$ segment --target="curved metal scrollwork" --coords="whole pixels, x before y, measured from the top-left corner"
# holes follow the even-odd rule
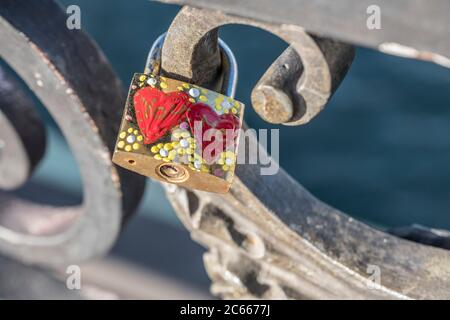
[[[354,50],[352,46],[328,39],[310,35],[300,27],[291,25],[280,25],[270,24],[213,11],[184,7],[172,23],[166,37],[166,43],[171,45],[164,45],[162,53],[162,69],[167,73],[176,75],[182,79],[205,85],[209,85],[220,67],[220,55],[217,44],[217,35],[218,27],[227,24],[245,24],[264,29],[275,34],[291,45],[273,64],[268,70],[255,88],[252,97],[253,106],[260,116],[269,122],[296,125],[307,123],[321,111],[330,98],[349,68],[354,56]]]
[[[45,129],[34,107],[33,102],[23,91],[20,83],[8,72],[4,68],[0,67],[0,163],[0,189],[7,190],[13,190],[25,183],[42,157],[45,149],[46,139]]]
[[[207,270],[214,283],[212,287],[213,292],[225,298],[257,297],[264,298],[450,298],[450,255],[448,251],[407,241],[374,229],[353,219],[318,200],[282,170],[272,176],[260,175],[260,165],[246,165],[237,166],[237,176],[228,195],[218,195],[186,190],[166,184],[167,193],[179,216],[195,240],[210,248],[204,259]],[[221,61],[207,60],[213,72],[204,72],[205,64],[200,69],[199,62],[203,54],[214,52],[217,30],[220,25],[231,23],[241,23],[260,27],[276,34],[290,43],[291,47],[275,63],[275,71],[288,55],[298,54],[302,62],[300,82],[296,83],[297,94],[305,100],[305,110],[296,110],[293,117],[285,124],[300,124],[308,121],[320,111],[334,89],[332,79],[342,79],[348,67],[351,49],[341,44],[308,35],[299,26],[267,24],[214,11],[184,7],[173,22],[167,34],[162,55],[162,69],[171,75],[195,82],[210,83],[213,73],[217,71]],[[373,286],[370,278],[371,272],[374,268],[380,272],[380,282]],[[258,142],[254,138],[246,147],[250,148]],[[285,79],[290,76],[278,74],[278,78]],[[278,122],[283,122],[289,117],[285,116]]]
[[[172,185],[165,185],[168,196],[185,226],[191,231],[193,239],[210,248],[204,259],[207,271],[213,281],[212,291],[223,298],[450,298],[450,255],[448,251],[404,240],[369,227],[318,200],[282,170],[271,176],[260,175],[261,164],[237,166],[235,181],[229,193],[221,195],[183,189]],[[84,186],[83,205],[76,207],[54,207],[32,203],[0,191],[0,251],[20,260],[50,266],[87,258],[105,251],[114,242],[123,222],[138,203],[143,190],[144,178],[118,170],[111,163],[111,154],[125,96],[117,78],[96,46],[81,31],[69,31],[65,26],[65,15],[52,0],[19,2],[15,0],[3,0],[0,10],[0,55],[25,82],[42,102],[61,128],[79,164]],[[255,88],[252,100],[258,113],[270,122],[292,125],[306,123],[320,112],[345,74],[353,57],[352,46],[308,34],[300,26],[270,24],[219,12],[185,7],[177,16],[168,32],[162,55],[162,71],[176,77],[203,85],[213,85],[221,66],[220,56],[217,45],[217,32],[221,25],[231,23],[247,24],[269,30],[291,45],[275,62]],[[11,174],[1,189],[12,189],[23,183],[44,152],[42,125],[30,110],[30,104],[21,90],[10,93],[15,81],[5,76],[0,79],[1,103],[10,104],[12,98],[27,114],[21,118],[9,109],[0,109],[0,132],[11,144],[0,143],[0,175]],[[380,269],[380,282],[373,286],[367,272],[372,265]],[[13,171],[9,171],[10,161],[5,155],[12,154],[17,161]],[[259,143],[252,137],[245,147],[251,149]],[[39,14],[43,10],[53,19],[42,20]],[[30,127],[21,125],[16,120],[32,125],[35,135],[30,134]]]
[[[0,251],[23,261],[49,266],[64,264],[85,259],[104,252],[112,246],[126,217],[131,214],[138,203],[144,189],[144,178],[116,169],[111,162],[111,151],[115,142],[115,131],[120,123],[121,110],[125,95],[121,84],[104,57],[93,42],[82,32],[77,30],[71,31],[65,27],[66,15],[54,1],[16,1],[5,0],[0,7],[0,56],[24,81],[47,109],[60,127],[78,163],[83,182],[83,204],[73,207],[58,207],[33,203],[5,192],[0,192]],[[25,113],[10,115],[11,119],[0,114],[1,132],[12,139],[2,150],[2,171],[14,159],[15,170],[11,172],[11,187],[16,187],[25,181],[32,165],[38,162],[46,146],[42,143],[18,143],[20,137],[29,137],[19,141],[41,140],[42,129],[29,110],[24,109]],[[14,107],[29,107],[24,101],[24,92],[17,89],[7,102],[2,98],[2,103],[15,103]],[[10,78],[2,77],[2,95],[14,85]],[[53,18],[44,20],[39,13],[43,11]],[[21,126],[15,125],[20,120]]]

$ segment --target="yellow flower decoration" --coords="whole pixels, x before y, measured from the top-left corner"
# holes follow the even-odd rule
[[[167,142],[169,143],[159,143],[155,145],[153,145],[150,149],[152,153],[154,153],[153,157],[157,160],[161,160],[165,162],[169,162],[174,161],[177,156],[177,151],[174,149],[176,145],[172,142]]]
[[[188,167],[195,171],[209,173],[210,171],[210,167],[206,164],[204,159],[202,158],[200,154],[196,153],[189,157],[190,164],[189,162]]]
[[[222,170],[227,171],[234,168],[236,163],[236,155],[234,152],[230,151],[226,151],[221,153],[218,160],[217,159],[217,164],[221,165],[222,166]]]
[[[214,102],[215,107],[216,111],[220,114],[224,114],[230,113],[237,114],[240,107],[239,103],[231,98],[226,96],[220,95],[218,95]]]
[[[139,131],[130,127],[128,130],[120,132],[119,136],[119,140],[117,144],[117,149],[122,149],[128,152],[132,151],[133,150],[139,150],[141,146],[139,142],[143,142],[143,136],[139,134]]]
[[[146,75],[142,75],[138,77],[139,82],[138,83],[139,87],[143,87],[145,85],[145,81],[147,78],[147,76]]]
[[[172,130],[171,137],[172,143],[174,144],[174,148],[177,153],[178,157],[177,158],[178,162],[186,164],[192,164],[194,160],[190,159],[197,149],[197,145],[195,139],[191,135],[190,131],[188,130],[189,126],[186,122],[179,125],[179,126]]]
[[[189,101],[193,103],[197,102],[198,101],[205,102],[209,101],[207,95],[209,91],[206,89],[201,88],[194,85],[190,85],[186,83],[183,83],[182,86],[176,88],[180,91],[186,92],[189,96]]]
[[[198,166],[198,158],[195,153],[197,146],[195,140],[188,129],[189,127],[187,123],[183,123],[173,129],[171,133],[171,142],[154,144],[150,149],[155,159],[167,162],[175,162],[185,164],[187,164],[190,168],[202,170],[203,161]]]

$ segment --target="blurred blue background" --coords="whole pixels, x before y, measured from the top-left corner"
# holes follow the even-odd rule
[[[446,214],[450,203],[448,192],[450,185],[450,128],[448,124],[450,116],[450,72],[446,69],[429,63],[399,58],[360,48],[350,71],[325,111],[308,125],[297,127],[281,127],[281,145],[280,158],[281,166],[318,197],[353,216],[384,226],[394,226],[418,222],[426,225],[450,228],[450,215]],[[157,36],[166,31],[180,7],[144,0],[84,1],[64,0],[63,5],[78,4],[82,12],[82,28],[94,38],[106,55],[126,87],[133,73],[143,70],[145,59],[151,44]],[[267,32],[246,26],[226,26],[221,29],[221,36],[234,51],[239,65],[239,81],[236,97],[250,107],[250,93],[253,86],[271,63],[287,47],[284,42]],[[276,127],[264,123],[251,108],[247,108],[245,118],[249,126],[256,128]],[[165,211],[160,218],[175,223],[173,214]],[[65,183],[76,184],[75,174],[71,179],[65,179]],[[166,209],[170,207],[157,203]]]
[[[297,127],[281,127],[280,165],[316,196],[352,216],[382,228],[417,223],[432,227],[450,228],[450,215],[446,214],[450,203],[448,192],[450,185],[450,125],[450,71],[429,63],[398,58],[358,47],[355,60],[347,76],[326,109],[308,125]],[[102,49],[126,87],[134,72],[142,71],[149,48],[155,38],[166,30],[180,7],[144,0],[95,0],[62,0],[63,5],[76,4],[80,6],[82,29],[91,35]],[[191,281],[203,289],[209,285],[204,273],[201,260],[202,249],[193,243],[178,221],[158,184],[147,184],[147,192],[138,214],[140,224],[132,220],[114,249],[117,254],[139,260],[181,280]],[[239,65],[239,80],[236,97],[247,105],[245,119],[251,128],[278,128],[262,121],[250,107],[250,93],[253,86],[271,63],[286,47],[285,42],[266,32],[247,26],[226,26],[221,29],[221,36],[234,51]],[[42,184],[67,196],[66,202],[76,202],[81,200],[81,188],[76,165],[64,141],[54,124],[49,121],[49,148],[45,159],[39,167],[31,183]],[[149,234],[144,245],[139,234]]]

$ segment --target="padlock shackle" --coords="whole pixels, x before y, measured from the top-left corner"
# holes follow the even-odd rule
[[[224,95],[234,98],[238,79],[238,68],[236,59],[231,49],[223,40],[219,38],[219,48],[221,49],[222,57],[222,66],[226,66],[226,72],[224,75],[222,86],[222,91]],[[224,63],[224,59],[226,59],[226,65]]]
[[[222,63],[222,69],[227,70],[223,75],[223,77],[221,89],[221,93],[234,99],[238,77],[238,69],[236,59],[232,51],[229,47],[223,40],[219,38],[218,44],[221,51]],[[150,49],[146,62],[145,69],[144,73],[149,74],[159,74],[161,70],[161,52],[165,39],[166,33],[164,33],[155,40]]]

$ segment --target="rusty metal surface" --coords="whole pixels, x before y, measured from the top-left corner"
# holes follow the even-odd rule
[[[431,2],[426,0],[398,0],[394,1],[386,0],[342,0],[338,1],[326,0],[280,0],[276,1],[268,0],[249,0],[236,2],[235,0],[164,0],[160,2],[181,4],[224,12],[244,18],[248,18],[268,23],[297,25],[314,34],[350,43],[377,49],[381,49],[393,54],[403,54],[407,48],[408,57],[433,61],[443,65],[450,66],[450,43],[447,39],[450,32],[450,25],[448,17],[450,10],[450,3],[445,0],[435,0]],[[378,30],[369,30],[366,25],[368,15],[367,8],[372,5],[376,5],[380,7],[382,28]]]
[[[374,298],[379,299],[392,298],[399,299],[418,298],[445,299],[450,297],[450,255],[448,251],[411,242],[376,230],[319,201],[281,169],[276,175],[261,175],[261,165],[246,165],[237,166],[237,178],[228,195],[217,195],[196,191],[190,191],[171,185],[165,185],[167,193],[185,226],[190,230],[193,238],[210,249],[204,258],[206,268],[213,281],[212,292],[224,298]],[[298,52],[317,49],[317,43],[306,37],[301,28],[283,25],[270,25],[217,12],[184,7],[180,12],[169,29],[163,49],[162,66],[166,72],[189,79],[195,75],[195,63],[191,63],[197,46],[201,46],[205,34],[223,24],[238,22],[262,27],[289,41],[294,41],[303,35],[302,41],[290,45]],[[331,74],[329,69],[319,63],[315,65],[317,70],[326,72],[310,83],[312,88],[324,86],[331,93]],[[379,267],[381,274],[381,284],[375,287],[369,286],[367,272],[373,266]],[[258,144],[254,137],[246,147],[250,149]]]
[[[202,54],[206,53],[220,61],[216,40],[208,42],[213,37],[217,38],[217,28],[226,24],[245,24],[254,26],[273,33],[288,42],[298,56],[294,55],[288,50],[271,66],[256,88],[256,92],[261,92],[261,86],[279,88],[284,87],[288,94],[285,99],[278,99],[272,94],[269,99],[256,99],[258,103],[254,105],[255,109],[262,117],[271,122],[280,122],[276,115],[289,113],[290,117],[284,116],[283,123],[289,125],[297,125],[307,123],[321,111],[332,95],[348,69],[353,58],[353,47],[328,39],[313,36],[305,32],[301,27],[290,25],[279,25],[263,23],[254,20],[241,18],[214,11],[184,7],[173,21],[166,36],[166,43],[172,43],[177,45],[164,45],[162,52],[162,71],[176,78],[206,86],[214,82],[218,70],[216,61],[212,63],[204,58]],[[210,64],[214,73],[203,71]],[[288,81],[292,82],[290,87],[286,86]],[[302,64],[298,62],[298,57],[302,59]],[[292,66],[292,71],[287,70]]]
[[[354,48],[329,39],[319,38],[311,36],[318,46],[313,50],[305,50],[298,53],[292,46],[288,47],[272,64],[254,87],[251,97],[253,107],[262,118],[268,122],[289,125],[295,125],[307,123],[324,108],[345,76],[354,58]],[[325,83],[321,73],[329,74],[329,83]],[[325,63],[319,61],[323,59]],[[315,83],[314,87],[311,83]]]
[[[377,299],[450,298],[450,253],[445,250],[412,242],[381,232],[355,220],[318,200],[282,170],[271,176],[261,175],[262,164],[237,166],[237,178],[228,194],[219,195],[165,185],[166,191],[181,220],[190,231],[194,239],[210,249],[204,258],[207,271],[213,281],[212,292],[224,298],[373,298]],[[82,206],[65,208],[40,205],[0,192],[0,251],[23,261],[49,266],[82,260],[104,252],[114,242],[123,222],[138,203],[143,189],[143,179],[116,169],[112,165],[110,159],[124,98],[121,85],[98,49],[82,32],[66,30],[64,13],[51,0],[33,1],[4,0],[0,9],[0,55],[26,83],[48,109],[62,130],[80,166],[84,189],[84,197]],[[168,33],[162,56],[163,71],[176,77],[203,85],[214,85],[223,67],[217,47],[217,28],[224,23],[243,23],[266,29],[287,41],[291,46],[274,64],[258,85],[254,100],[258,100],[259,89],[275,90],[274,100],[255,107],[269,121],[288,124],[301,124],[309,121],[320,112],[342,78],[351,60],[352,48],[316,34],[362,44],[393,52],[399,47],[386,46],[386,41],[414,47],[418,58],[435,59],[436,54],[423,54],[423,50],[449,56],[449,44],[438,36],[449,31],[442,19],[449,4],[439,0],[432,6],[426,6],[424,1],[381,2],[388,7],[387,30],[374,34],[355,28],[357,23],[365,27],[365,16],[357,15],[369,2],[284,1],[277,3],[266,0],[242,2],[242,7],[231,6],[232,1],[185,0],[184,2],[226,10],[234,14],[190,8],[184,8],[174,21]],[[381,272],[381,286],[369,287],[368,266],[378,266]],[[434,27],[405,29],[414,23],[414,16]],[[407,9],[407,18],[396,22],[388,17],[401,17],[400,8]],[[292,95],[300,94],[306,104],[292,103]],[[250,135],[250,144],[240,146],[250,149],[259,143]],[[53,19],[41,20],[43,14],[51,15]],[[289,89],[286,84],[292,81],[297,83]],[[284,72],[286,62],[293,67]],[[10,132],[19,134],[12,125]],[[29,167],[23,166],[23,172],[29,171]],[[303,27],[317,35],[308,34]]]
[[[81,31],[66,29],[66,14],[54,1],[7,1],[0,5],[0,56],[24,81],[50,113],[61,129],[78,163],[83,182],[83,204],[73,207],[56,207],[30,202],[5,193],[0,193],[0,251],[23,261],[51,266],[83,260],[103,253],[112,246],[125,220],[135,209],[143,192],[145,179],[115,168],[110,161],[115,139],[115,132],[119,124],[125,95],[121,84],[97,46]],[[20,99],[22,93],[17,91],[15,99]],[[22,129],[34,130],[32,126]],[[52,19],[41,19],[49,15]]]

